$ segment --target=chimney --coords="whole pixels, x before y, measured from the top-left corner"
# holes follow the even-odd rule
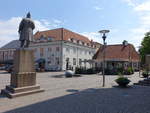
[[[128,44],[129,43],[125,40],[122,42],[123,46],[127,46]]]

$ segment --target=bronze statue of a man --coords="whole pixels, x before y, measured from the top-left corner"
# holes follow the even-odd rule
[[[20,39],[21,43],[21,47],[20,45],[21,48],[25,48],[29,47],[30,42],[34,41],[33,40],[33,29],[35,28],[35,24],[34,23],[31,19],[31,16],[29,12],[26,17],[27,18],[23,18],[19,26],[19,30],[18,31],[20,35],[19,41]]]

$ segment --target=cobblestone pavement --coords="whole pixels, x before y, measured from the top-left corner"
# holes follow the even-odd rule
[[[81,77],[66,78],[62,76],[63,72],[49,72],[45,73],[38,73],[37,76],[37,81],[41,86],[41,87],[45,89],[45,92],[20,97],[12,99],[9,99],[5,97],[1,96],[0,97],[0,112],[3,113],[59,113],[150,113],[150,87],[142,86],[133,86],[132,84],[139,81],[140,79],[138,73],[136,73],[132,76],[128,76],[131,81],[130,86],[132,87],[126,88],[121,89],[123,88],[112,87],[117,84],[113,81],[118,77],[116,76],[106,76],[106,86],[105,88],[101,87],[102,85],[102,76],[94,75],[85,75]],[[2,72],[0,72],[0,89],[2,89],[7,85],[9,84],[10,79],[10,75],[6,73]]]

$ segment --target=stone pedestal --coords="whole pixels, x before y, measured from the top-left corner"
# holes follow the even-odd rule
[[[14,56],[14,68],[12,73],[11,74],[11,78],[10,85],[5,87],[7,88],[3,90],[2,89],[1,93],[9,97],[10,98],[21,96],[34,93],[45,91],[42,89],[40,89],[40,86],[36,84],[36,74],[34,66],[34,55],[33,50],[25,49],[19,49],[15,51]]]

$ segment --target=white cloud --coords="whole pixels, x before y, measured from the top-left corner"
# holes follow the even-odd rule
[[[140,43],[143,38],[145,33],[149,31],[149,30],[143,27],[139,28],[134,28],[130,30],[132,32],[132,36],[131,40],[137,42],[139,42],[140,40]]]
[[[103,43],[102,37],[102,33],[101,35],[98,31],[96,32],[87,32],[79,33],[87,37],[91,40],[101,43]],[[119,31],[119,29],[111,28],[110,31],[111,32],[106,35],[110,38],[111,35],[114,34],[118,33]],[[113,42],[110,44],[114,43],[116,42]]]
[[[19,24],[22,19],[22,17],[13,17],[7,20],[0,20],[0,46],[2,46],[9,42],[13,40],[19,39],[18,32],[18,30]],[[37,31],[41,31],[50,29],[58,27],[62,25],[62,22],[60,21],[56,21],[52,20],[51,22],[47,20],[41,19],[43,20],[34,20],[35,26],[34,34]]]
[[[133,7],[133,10],[140,12],[141,11],[150,11],[150,0],[121,0],[127,3],[128,5]]]
[[[48,29],[48,25],[41,21],[36,20],[34,21],[35,25],[35,29],[34,32],[39,31],[43,31]]]
[[[81,34],[87,37],[91,40],[95,41],[100,42],[100,34],[97,32],[85,32],[81,33]]]
[[[131,29],[132,34],[133,33],[136,33],[141,34],[147,32],[147,29],[143,28],[133,28],[135,29]]]
[[[129,6],[132,6],[133,10],[133,11],[140,17],[136,19],[140,20],[138,22],[138,24],[136,28],[129,28],[129,33],[130,35],[129,36],[131,37],[131,41],[135,44],[133,45],[139,46],[144,36],[144,34],[150,30],[150,0],[124,0],[122,1],[126,1]]]
[[[53,19],[54,23],[58,24],[62,24],[63,22],[62,21],[57,19]]]
[[[138,22],[142,25],[141,26],[145,28],[150,29],[150,14],[145,15],[140,17],[140,22]]]
[[[94,9],[100,11],[98,10],[102,10],[102,8],[98,6],[95,6],[93,7]]]
[[[13,40],[17,39],[18,35],[17,33],[18,29],[19,21],[20,23],[21,19],[20,17],[12,17],[11,19],[7,20],[0,20],[0,45],[3,45],[12,40]]]
[[[137,11],[150,11],[150,1],[149,0],[147,1],[142,3],[136,6],[135,6],[134,10]]]
[[[125,2],[130,6],[135,6],[136,4],[136,0],[122,0]]]

